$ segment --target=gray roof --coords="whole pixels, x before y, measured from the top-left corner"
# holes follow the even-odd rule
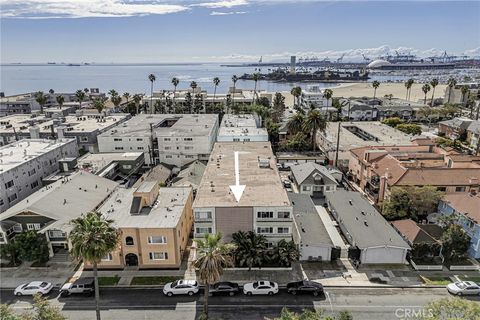
[[[86,172],[78,172],[41,189],[2,213],[0,217],[2,221],[23,212],[28,211],[47,217],[59,222],[67,223],[72,219],[79,217],[82,214],[90,211],[94,211],[113,191],[119,183]]]
[[[336,214],[338,222],[344,226],[346,230],[351,236],[353,241],[352,245],[356,245],[361,249],[372,247],[388,246],[393,247],[407,248],[410,249],[409,245],[402,238],[376,209],[369,203],[367,199],[357,192],[342,190],[337,190],[333,192],[326,193],[326,199],[329,206]]]
[[[473,120],[466,118],[454,118],[452,119],[439,122],[439,124],[442,124],[449,127],[456,128],[467,129],[472,122]]]
[[[301,240],[301,244],[308,245],[314,245],[333,246],[333,243],[329,236],[321,218],[318,213],[310,196],[305,194],[291,193],[289,191],[288,196],[293,206],[293,217]]]
[[[334,178],[326,167],[314,162],[307,162],[300,164],[291,166],[291,171],[296,180],[298,184],[302,184],[307,178],[315,172],[319,173],[325,178],[331,181],[331,184],[337,184],[336,179]]]
[[[197,160],[190,164],[184,169],[180,171],[178,175],[173,181],[172,185],[177,187],[180,186],[192,186],[195,190],[200,183],[206,168],[206,165],[201,162]]]
[[[474,133],[480,134],[480,120],[475,120],[477,121],[472,121],[468,127],[467,131],[470,131]]]

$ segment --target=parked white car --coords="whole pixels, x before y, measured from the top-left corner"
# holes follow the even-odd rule
[[[197,281],[193,280],[179,280],[172,282],[165,285],[163,289],[163,293],[168,296],[187,294],[191,296],[194,294],[198,293],[199,289],[199,286]]]
[[[38,294],[45,295],[49,293],[52,290],[53,286],[51,283],[39,281],[34,281],[32,282],[23,284],[19,286],[14,290],[14,294],[17,296]]]
[[[462,295],[480,295],[480,285],[476,284],[475,282],[469,281],[460,281],[462,282],[457,282],[448,284],[447,287],[448,292],[452,294],[461,296]]]
[[[257,282],[248,283],[244,285],[243,290],[244,294],[249,295],[270,295],[277,294],[279,291],[278,284],[274,282],[268,281],[255,281]]]

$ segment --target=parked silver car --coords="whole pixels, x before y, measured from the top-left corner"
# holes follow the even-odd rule
[[[452,294],[461,296],[462,295],[480,295],[480,285],[474,282],[470,281],[461,281],[459,282],[451,283],[447,285],[447,290]]]

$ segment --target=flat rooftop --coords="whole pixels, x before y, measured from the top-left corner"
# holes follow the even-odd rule
[[[210,133],[218,119],[218,115],[212,114],[140,114],[130,119],[121,125],[111,129],[103,133],[102,136],[135,137],[147,137],[151,135],[150,131],[151,125],[157,136],[175,136],[179,135],[200,136],[204,136]]]
[[[119,113],[107,116],[101,121],[94,115],[84,116],[68,115],[64,117],[52,118],[47,118],[43,115],[33,116],[28,114],[26,115],[12,115],[0,118],[0,134],[5,133],[13,134],[13,128],[14,126],[17,133],[29,134],[29,128],[36,125],[40,128],[41,133],[51,132],[50,126],[56,123],[54,130],[57,131],[57,127],[65,127],[65,133],[78,133],[99,131],[103,131],[128,118],[131,115],[122,113]]]
[[[102,206],[98,209],[106,218],[114,220],[114,225],[118,228],[175,228],[178,224],[192,190],[191,188],[185,187],[171,187],[167,188],[160,188],[158,197],[152,207],[143,208],[139,214],[131,214],[130,211],[136,188],[132,188],[126,189],[122,188],[118,188]]]
[[[391,127],[378,122],[371,121],[373,122],[341,122],[340,139],[340,150],[349,150],[358,147],[366,146],[389,145],[407,145],[411,144],[411,136]],[[338,135],[338,123],[330,123],[327,127],[324,135],[330,146],[327,147],[336,147],[336,143]]]
[[[88,153],[77,160],[79,168],[89,169],[92,173],[96,173],[104,168],[113,162],[118,161],[134,161],[143,156],[143,152],[128,152],[124,153],[95,153],[97,154]]]
[[[194,207],[235,207],[290,206],[290,202],[286,192],[282,185],[276,165],[276,161],[269,142],[250,142],[246,143],[234,142],[217,142],[214,147],[202,179],[199,186],[194,204]],[[235,185],[235,152],[239,152],[239,179],[240,185],[246,185],[246,187],[238,203],[230,189],[230,185]],[[260,167],[260,162],[268,164],[268,167]]]
[[[263,135],[268,138],[268,131],[264,128],[258,128],[256,121],[253,115],[249,114],[245,114],[237,115],[228,114],[223,117],[222,122],[220,126],[219,132],[219,136],[254,136]]]
[[[26,139],[15,142],[0,147],[0,156],[1,160],[0,165],[0,172],[5,172],[15,168],[30,160],[34,159],[74,141],[74,139],[60,139],[56,140],[40,139]]]

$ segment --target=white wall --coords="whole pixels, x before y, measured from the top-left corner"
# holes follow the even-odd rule
[[[391,247],[377,247],[373,248],[362,249],[360,260],[362,264],[406,264],[406,259],[407,249]]]
[[[302,245],[302,244],[299,246],[301,255],[300,260],[308,260],[310,256],[314,259],[318,259],[320,256],[322,259],[322,261],[330,261],[331,257],[331,247],[326,247],[310,245]]]

